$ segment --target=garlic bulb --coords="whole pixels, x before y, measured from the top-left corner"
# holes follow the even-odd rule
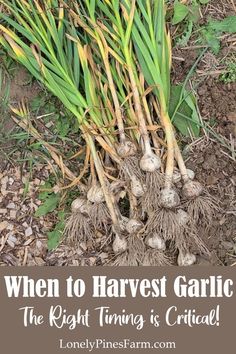
[[[177,212],[178,220],[180,225],[183,226],[187,225],[188,221],[189,223],[190,218],[188,213],[181,209],[180,208]]]
[[[203,191],[203,186],[197,181],[187,181],[184,185],[182,189],[183,196],[188,199],[193,199],[201,195]]]
[[[130,219],[127,224],[126,227],[126,231],[130,234],[135,233],[141,230],[144,226],[142,222],[138,220],[134,219]]]
[[[183,252],[179,251],[179,253],[178,257],[177,262],[179,266],[189,266],[193,265],[196,261],[196,256],[193,254],[189,252],[188,252],[184,254]]]
[[[89,212],[90,204],[87,199],[80,197],[78,198],[76,198],[71,204],[71,209],[72,213],[74,213],[79,212],[83,214],[87,214],[88,216]]]
[[[160,204],[162,207],[170,209],[176,207],[180,204],[180,198],[178,194],[174,189],[170,188],[165,188],[161,190],[160,195],[160,199],[159,197]]]
[[[125,238],[123,237],[121,238],[120,236],[116,235],[114,240],[113,243],[113,250],[115,254],[118,254],[123,252],[126,251],[127,247],[127,242]]]
[[[129,140],[125,140],[118,145],[117,150],[118,155],[122,158],[124,158],[135,155],[137,151],[136,145],[133,142]]]
[[[145,192],[145,188],[140,181],[135,175],[132,175],[131,178],[131,191],[134,196],[138,198],[142,197],[143,196]]]
[[[150,236],[146,237],[145,242],[149,247],[160,250],[161,251],[165,251],[166,247],[165,241],[157,234],[156,233]]]
[[[75,212],[80,210],[81,206],[82,206],[86,203],[86,199],[84,198],[76,198],[71,204],[71,208],[72,212]]]
[[[143,171],[148,172],[153,172],[157,170],[161,167],[161,161],[160,157],[159,157],[155,154],[151,152],[152,153],[145,153],[141,159],[140,162],[140,167]]]
[[[102,189],[99,185],[96,184],[92,186],[87,193],[87,197],[90,202],[95,203],[101,203],[105,201],[104,195]]]

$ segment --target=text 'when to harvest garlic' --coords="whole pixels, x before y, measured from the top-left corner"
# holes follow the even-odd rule
[[[70,276],[65,281],[65,295],[69,298],[77,297],[82,298],[86,294],[96,298],[110,298],[141,297],[164,298],[173,292],[176,297],[200,297],[204,298],[208,297],[213,298],[232,297],[234,293],[234,283],[232,279],[225,279],[219,275],[217,276],[209,276],[208,278],[198,279],[191,278],[189,279],[185,276],[178,276],[172,281],[168,280],[165,275],[160,278],[148,279],[134,279],[126,278],[116,279],[105,276],[93,276],[90,282],[85,282],[82,278],[74,279]],[[60,283],[58,279],[39,279],[37,280],[31,279],[27,276],[4,276],[5,284],[8,297],[21,297],[25,298],[32,297],[53,297],[57,298],[61,296]]]

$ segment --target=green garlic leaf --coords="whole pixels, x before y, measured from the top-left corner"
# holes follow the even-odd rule
[[[193,136],[198,137],[200,133],[200,122],[198,114],[196,108],[196,102],[194,101],[194,97],[185,90],[182,85],[175,85],[171,87],[171,94],[169,110],[169,114],[176,128],[180,131],[182,135],[186,136],[190,136],[190,131]],[[178,105],[180,107],[177,109]],[[175,114],[176,108],[177,112]]]

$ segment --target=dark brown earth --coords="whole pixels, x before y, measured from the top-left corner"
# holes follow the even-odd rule
[[[222,211],[218,215],[213,225],[206,236],[207,242],[210,248],[215,251],[218,256],[225,265],[233,262],[233,256],[231,259],[230,255],[234,254],[236,237],[236,200],[235,196],[236,176],[236,166],[235,159],[236,117],[236,83],[228,85],[219,82],[215,79],[209,78],[198,87],[199,102],[199,106],[202,116],[206,121],[211,118],[216,119],[217,133],[227,138],[232,145],[232,151],[226,150],[221,144],[214,142],[207,142],[204,138],[204,143],[199,145],[195,144],[194,152],[191,156],[189,163],[193,168],[195,165],[195,170],[200,181],[204,183],[208,187],[212,194],[219,198],[220,204]]]
[[[201,230],[200,232],[202,237],[208,246],[212,253],[211,263],[216,264],[223,264],[228,265],[234,263],[234,253],[236,250],[236,202],[235,195],[236,177],[235,162],[225,155],[220,145],[214,142],[205,139],[194,145],[194,149],[191,153],[187,165],[196,172],[196,176],[199,181],[204,184],[210,193],[219,200],[220,212],[218,212],[212,225],[206,230]]]
[[[236,179],[236,163],[235,159],[236,117],[236,84],[224,84],[219,82],[217,78],[207,77],[199,86],[197,90],[199,108],[204,122],[208,123],[213,119],[215,127],[214,130],[218,135],[226,138],[228,146],[232,145],[232,151],[228,150],[212,136],[206,132],[206,136],[193,144],[188,155],[187,166],[195,171],[197,179],[205,185],[212,195],[216,196],[219,200],[222,211],[216,217],[216,219],[209,230],[202,232],[202,236],[212,253],[211,263],[216,264],[224,264],[226,265],[234,263],[236,259],[234,255],[236,250],[236,199],[235,195]],[[182,73],[186,72],[186,68],[190,68],[196,59],[195,54],[187,58],[189,62],[182,65]],[[181,81],[181,70],[175,78]]]
[[[210,62],[213,57],[211,53],[207,53],[199,64],[197,70],[201,75],[195,74],[193,78],[193,86],[195,83],[199,109],[204,123],[208,125],[213,123],[215,136],[206,131],[203,137],[190,145],[189,153],[187,155],[187,166],[195,171],[197,179],[204,184],[212,195],[218,198],[221,209],[209,230],[200,232],[202,236],[212,253],[210,261],[213,264],[222,264],[227,265],[234,264],[236,260],[236,200],[235,196],[236,176],[236,144],[235,140],[236,136],[236,83],[229,84],[225,84],[219,80],[219,75],[214,70],[212,76],[212,66],[217,65],[217,60],[214,56],[214,62]],[[198,50],[189,48],[189,50],[175,50],[174,55],[177,59],[174,60],[173,74],[173,82],[178,83],[185,81],[186,73],[191,69],[199,54]],[[223,56],[226,52],[230,53],[230,48],[224,48],[220,55]],[[223,142],[218,142],[219,138]],[[203,263],[210,264],[203,261]]]
[[[228,84],[219,83],[214,78],[208,78],[198,89],[199,101],[199,105],[201,110],[202,116],[206,118],[214,118],[217,120],[218,128],[219,133],[225,136],[229,140],[236,137],[236,83]]]
[[[10,81],[9,100],[10,104],[14,106],[23,101],[28,102],[34,98],[38,95],[41,89],[39,85],[36,81],[31,82],[31,78],[25,68],[18,65],[16,71],[15,69],[14,80],[5,79]],[[10,118],[10,113],[5,115],[2,114],[0,118],[0,130],[1,128],[0,136],[7,136],[10,131],[15,127],[15,122]],[[15,142],[11,140],[7,139],[7,141],[0,146],[0,150],[4,148],[5,153],[7,154],[8,150],[11,149]],[[4,154],[0,153],[0,172],[4,168],[6,161]],[[3,91],[6,84],[6,82],[3,82],[2,92]],[[0,91],[0,101],[1,99],[1,93]]]

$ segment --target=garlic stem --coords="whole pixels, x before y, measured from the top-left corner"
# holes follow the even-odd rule
[[[95,37],[101,54],[103,59],[103,61],[105,68],[109,86],[113,101],[115,110],[115,114],[117,121],[118,128],[120,137],[120,142],[125,142],[126,139],[124,125],[121,112],[118,96],[116,92],[116,89],[113,78],[109,62],[109,54],[107,42],[104,36],[102,31],[99,27],[97,23],[94,22],[94,28],[95,26],[94,35]]]
[[[142,108],[138,87],[136,83],[135,76],[133,70],[131,66],[129,66],[128,69],[129,76],[132,90],[135,109],[138,118],[139,126],[140,133],[143,140],[144,148],[144,153],[152,153],[152,151],[149,138],[149,134],[147,128],[145,119]]]
[[[115,114],[117,122],[119,133],[120,139],[120,143],[124,143],[126,140],[124,125],[122,115],[120,106],[117,94],[116,95],[116,90],[113,79],[109,63],[108,56],[108,52],[109,51],[105,50],[105,54],[104,63],[108,80],[112,97],[115,109]],[[102,40],[105,41],[106,47],[104,48],[107,48],[107,45],[104,37],[102,34]]]
[[[174,136],[175,153],[175,155],[178,165],[182,178],[184,182],[185,183],[189,181],[190,180],[188,172],[183,158],[179,147],[175,138]]]
[[[90,147],[93,158],[94,163],[99,180],[100,184],[102,188],[105,200],[110,213],[111,219],[114,226],[115,227],[119,229],[119,225],[118,220],[117,213],[115,209],[115,205],[116,205],[114,196],[108,188],[107,186],[106,179],[102,165],[97,153],[95,145],[93,140],[91,136],[87,134],[86,135],[86,140]]]
[[[152,117],[151,116],[147,101],[146,97],[143,93],[142,97],[143,105],[147,119],[147,121],[149,125],[153,125]],[[156,133],[157,132],[151,131],[150,133],[152,138],[153,144],[156,150],[156,155],[159,156],[160,156],[159,152],[159,148],[160,148]]]
[[[167,157],[165,175],[165,188],[170,189],[172,185],[173,179],[174,168],[175,146],[174,142],[175,140],[173,128],[171,121],[168,114],[165,102],[165,98],[161,97],[160,109],[159,109],[156,101],[154,99],[153,104],[156,111],[159,116],[161,123],[163,126],[166,134],[167,146]]]
[[[164,126],[166,134],[167,146],[167,158],[165,174],[165,188],[169,188],[170,189],[172,185],[174,168],[174,155],[175,151],[174,142],[174,136],[172,124],[170,120],[169,116],[167,112],[161,112],[162,122]]]

